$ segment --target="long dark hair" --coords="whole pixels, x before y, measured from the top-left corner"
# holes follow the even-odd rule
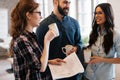
[[[104,36],[104,41],[102,45],[104,48],[105,53],[108,54],[108,53],[110,50],[110,49],[113,45],[113,38],[114,24],[114,20],[113,11],[111,5],[108,3],[102,3],[98,5],[97,5],[95,9],[96,12],[96,8],[99,7],[102,9],[105,15],[106,20],[104,24],[104,27],[107,34]],[[95,18],[95,14],[94,17],[92,24],[92,30],[90,36],[89,43],[89,47],[93,45],[93,43],[94,45],[97,40],[98,34],[98,30],[97,30],[99,26],[96,22]]]
[[[27,20],[26,13],[28,12],[32,13],[35,9],[39,7],[39,4],[37,3],[33,0],[20,0],[17,4],[13,10],[11,14],[11,23],[10,30],[10,34],[12,37],[11,43],[10,46],[10,53],[12,53],[13,42],[14,38],[18,37],[25,29],[27,25]]]

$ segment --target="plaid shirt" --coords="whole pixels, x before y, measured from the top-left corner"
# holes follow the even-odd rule
[[[13,49],[14,55],[13,54],[14,61],[13,65],[15,80],[42,80],[41,77],[40,70],[41,66],[40,59],[42,50],[39,46],[37,42],[36,35],[33,33],[31,33],[26,31],[23,33],[18,37],[14,39],[14,45]]]

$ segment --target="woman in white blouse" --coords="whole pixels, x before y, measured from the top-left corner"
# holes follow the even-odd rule
[[[90,62],[88,62],[88,66],[87,66],[85,74],[86,78],[88,78],[90,80],[114,80],[115,76],[114,74],[115,70],[114,69],[114,65],[112,64],[120,64],[120,33],[114,29],[114,20],[113,11],[111,5],[108,3],[104,3],[97,5],[95,9],[95,12],[93,21],[92,26],[92,30],[90,36],[89,43],[88,47],[91,49],[92,55]]]

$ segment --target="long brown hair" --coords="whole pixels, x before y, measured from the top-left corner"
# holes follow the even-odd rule
[[[18,37],[25,29],[26,25],[27,27],[27,22],[26,13],[28,12],[32,13],[34,9],[35,10],[39,5],[39,4],[35,2],[33,1],[35,0],[20,0],[17,4],[13,10],[11,14],[11,20],[10,33],[11,37],[12,35],[12,40],[10,46],[10,53],[12,53],[13,42],[14,38]]]
[[[113,45],[113,38],[114,24],[114,20],[113,11],[111,5],[108,3],[102,3],[98,5],[97,5],[95,9],[95,11],[97,7],[100,7],[103,11],[105,15],[106,20],[104,24],[104,27],[107,34],[104,36],[104,40],[103,44],[102,44],[105,49],[104,50],[107,55],[108,53],[110,50],[110,49]],[[89,46],[92,46],[94,43],[95,45],[95,43],[97,40],[98,34],[98,30],[97,30],[99,26],[96,22],[95,17],[95,15],[92,23],[92,30],[90,35]]]

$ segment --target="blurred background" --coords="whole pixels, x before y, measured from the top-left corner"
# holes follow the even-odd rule
[[[71,0],[70,10],[69,15],[78,20],[78,21],[80,25],[81,32],[83,44],[86,45],[87,45],[87,44],[89,37],[88,37],[90,33],[91,29],[91,25],[93,16],[94,9],[97,4],[106,2],[111,3],[112,6],[114,11],[115,19],[115,27],[120,30],[120,16],[119,18],[120,14],[120,10],[119,6],[120,0]],[[19,0],[0,0],[0,80],[14,80],[14,78],[13,74],[11,70],[12,58],[7,55],[9,52],[9,45],[11,38],[9,34],[10,20],[10,15],[11,11],[16,4]],[[53,0],[37,0],[38,3],[40,3],[40,9],[41,7],[40,11],[41,10],[43,19],[48,16],[48,15],[52,13],[51,12],[53,8],[53,3],[52,5]],[[120,65],[116,65],[116,79],[114,80],[120,80],[120,69],[119,71]],[[35,29],[34,30],[35,32]]]

